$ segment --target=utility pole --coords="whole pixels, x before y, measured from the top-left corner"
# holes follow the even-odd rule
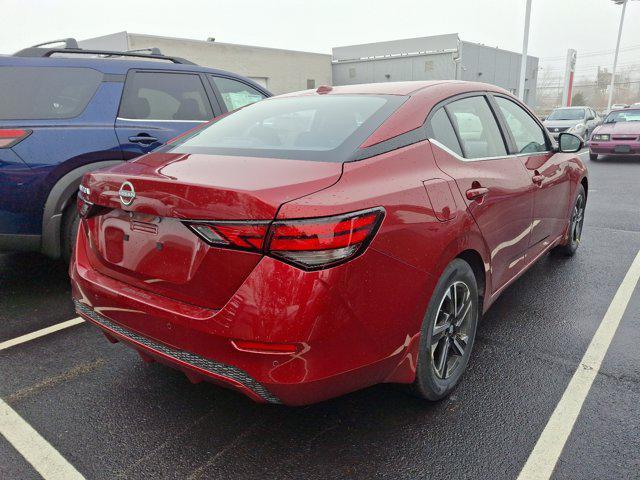
[[[610,85],[609,92],[608,102],[607,106],[607,110],[610,110],[613,102],[614,88],[615,78],[618,58],[620,43],[627,3],[628,0],[612,0],[617,4],[622,4],[622,10],[619,27],[616,47]]]
[[[526,8],[525,21],[522,54],[520,72],[520,77],[518,87],[518,98],[522,101],[524,101],[525,87],[526,74],[527,60],[528,43],[529,35],[530,19],[531,9],[532,0],[526,0]]]

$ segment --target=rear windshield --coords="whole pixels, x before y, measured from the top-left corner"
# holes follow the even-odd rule
[[[102,80],[102,74],[95,70],[87,68],[60,67],[18,67],[2,66],[0,70],[0,120],[62,119],[76,117],[83,111]]]
[[[171,148],[172,153],[202,153],[213,154],[341,162],[346,161],[359,145],[381,125],[388,116],[404,102],[407,97],[388,95],[339,95],[335,94],[277,98],[260,101],[221,118],[205,128],[187,137]]]

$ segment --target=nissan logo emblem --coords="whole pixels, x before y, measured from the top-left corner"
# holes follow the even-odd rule
[[[125,181],[121,186],[118,193],[121,203],[126,206],[131,205],[136,197],[135,190],[133,186],[130,181]]]

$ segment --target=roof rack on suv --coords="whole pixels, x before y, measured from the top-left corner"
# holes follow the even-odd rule
[[[58,43],[65,43],[64,49],[79,49],[78,43],[77,43],[76,39],[72,38],[65,38],[67,39],[54,40],[34,45],[29,48],[35,48],[42,47],[46,45],[50,45]]]
[[[131,50],[125,51],[116,51],[85,49],[80,48],[77,41],[73,38],[68,38],[41,43],[15,52],[14,56],[23,57],[50,57],[56,54],[61,54],[70,53],[75,54],[97,55],[107,57],[129,57],[151,59],[169,61],[178,64],[183,64],[194,65],[194,63],[188,60],[182,58],[163,55],[159,49],[155,47],[146,49]],[[42,48],[45,46],[54,44],[57,43],[64,43],[64,47],[52,48]]]

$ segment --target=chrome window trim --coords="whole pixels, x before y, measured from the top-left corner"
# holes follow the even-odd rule
[[[467,162],[471,162],[489,160],[498,160],[502,159],[515,158],[525,156],[536,156],[545,154],[554,153],[552,150],[548,150],[540,152],[532,152],[526,153],[510,154],[498,156],[489,157],[467,158],[461,156],[430,136],[427,140],[440,148],[457,159],[461,161]]]
[[[165,120],[159,119],[134,119],[121,117],[117,117],[116,120],[120,120],[130,122],[165,122],[188,123],[206,123],[210,120],[179,120],[169,119]]]

